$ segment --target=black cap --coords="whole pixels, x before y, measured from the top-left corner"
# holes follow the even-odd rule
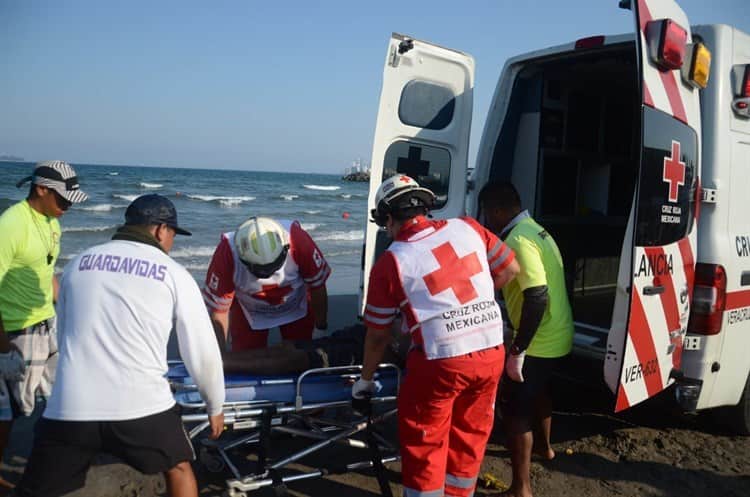
[[[125,215],[126,225],[147,225],[166,224],[175,230],[177,234],[186,235],[190,236],[191,232],[179,227],[177,219],[177,213],[175,207],[171,201],[162,195],[156,194],[147,194],[136,198],[127,208]]]

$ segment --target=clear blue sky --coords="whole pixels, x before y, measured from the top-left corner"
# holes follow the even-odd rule
[[[477,70],[471,156],[475,155],[488,104],[504,61],[510,56],[591,35],[631,31],[631,13],[617,7],[618,0],[488,0],[484,1],[402,0],[300,2],[238,1],[68,1],[0,0],[0,152],[37,160],[58,157],[72,162],[187,167],[207,167],[339,173],[357,157],[369,162],[384,58],[389,36],[392,30],[470,53],[475,57]],[[693,23],[728,23],[750,32],[750,0],[682,0],[681,4]]]

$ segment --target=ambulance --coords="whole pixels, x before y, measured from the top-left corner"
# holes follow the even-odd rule
[[[373,148],[369,207],[382,180],[395,174],[408,174],[438,195],[433,216],[443,218],[465,214],[483,219],[476,197],[483,184],[496,179],[512,180],[531,215],[555,237],[563,256],[576,331],[574,353],[602,361],[604,381],[614,394],[614,409],[618,412],[656,395],[673,384],[678,402],[687,411],[721,408],[736,433],[750,434],[750,35],[727,25],[691,26],[685,13],[673,0],[621,0],[622,14],[634,16],[634,33],[591,37],[515,57],[506,62],[493,96],[473,169],[469,168],[468,153],[474,83],[474,61],[470,55],[394,33],[388,46]],[[388,244],[387,235],[368,222],[363,255],[362,302],[371,266]]]

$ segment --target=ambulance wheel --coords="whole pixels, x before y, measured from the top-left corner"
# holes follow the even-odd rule
[[[727,420],[732,431],[741,435],[750,435],[750,375],[748,375],[742,395],[738,404],[730,408],[727,413]]]
[[[222,472],[225,468],[225,463],[222,458],[218,455],[213,453],[204,447],[200,451],[199,458],[200,462],[204,468],[210,472],[215,473]]]

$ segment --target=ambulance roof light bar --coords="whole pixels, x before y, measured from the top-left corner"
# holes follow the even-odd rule
[[[732,103],[732,108],[737,116],[743,118],[750,118],[750,64],[733,67],[733,78],[735,86],[735,97]]]
[[[683,64],[685,57],[687,45],[687,31],[671,19],[663,19],[648,22],[646,26],[646,35],[649,52],[649,56],[653,62],[663,70],[672,70],[681,68]]]

